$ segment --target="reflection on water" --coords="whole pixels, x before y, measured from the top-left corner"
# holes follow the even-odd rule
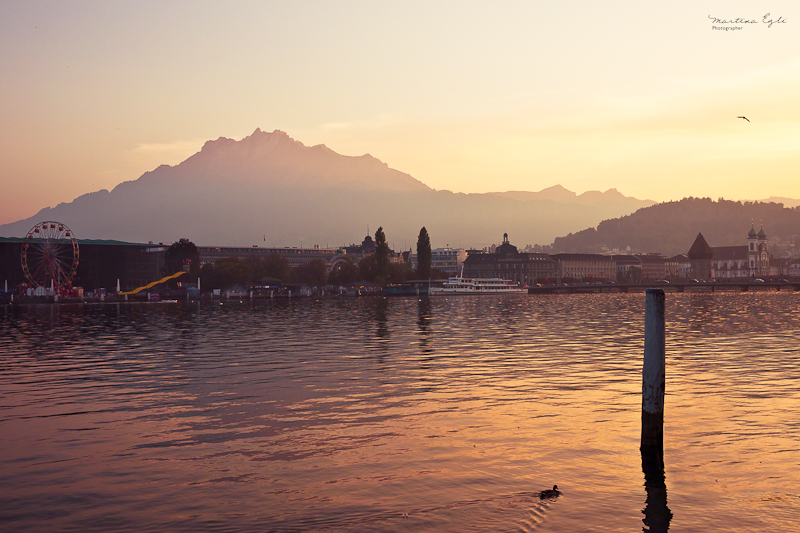
[[[800,409],[799,297],[791,293],[667,294],[667,384],[664,450],[656,454],[639,453],[644,294],[349,299],[169,304],[66,305],[0,309],[0,530],[175,531],[534,531],[796,530],[800,524],[800,426],[792,415]],[[540,491],[557,484],[564,494],[541,500]]]
[[[667,492],[664,467],[663,449],[659,446],[641,447],[642,467],[645,479],[646,499],[646,505],[643,511],[644,517],[643,522],[645,526],[642,531],[653,533],[663,533],[669,530],[669,525],[673,515],[667,505]]]

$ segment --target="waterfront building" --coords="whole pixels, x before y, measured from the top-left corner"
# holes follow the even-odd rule
[[[612,255],[611,257],[616,269],[616,281],[639,281],[642,276],[642,263],[640,258],[635,255]]]
[[[253,256],[262,259],[274,254],[286,259],[290,267],[294,268],[306,266],[314,260],[319,259],[324,262],[328,273],[335,269],[340,268],[344,261],[357,265],[360,259],[375,252],[375,243],[371,236],[367,235],[360,245],[356,244],[334,248],[321,248],[318,244],[310,248],[286,247],[262,247],[255,245],[248,247],[211,246],[197,246],[200,257],[201,265],[212,263],[220,259],[235,257],[243,260]],[[390,263],[404,263],[409,255],[389,250],[389,259]]]
[[[454,275],[460,273],[461,267],[467,256],[466,250],[462,248],[438,248],[431,250],[431,267],[446,273]]]
[[[497,247],[495,252],[481,252],[469,253],[463,263],[464,278],[498,278],[512,280],[523,286],[543,282],[551,282],[555,281],[557,274],[556,262],[549,255],[541,253],[529,253],[519,252],[516,246],[509,243],[508,234],[504,234],[502,244]]]
[[[666,261],[664,257],[659,254],[638,254],[637,257],[641,260],[642,279],[655,280],[664,279],[666,276]]]
[[[617,280],[617,270],[613,256],[597,254],[560,253],[550,255],[557,262],[558,268],[558,276],[559,280],[568,279],[581,282],[602,281],[608,282]]]
[[[795,258],[787,260],[785,275],[794,279],[800,278],[800,259]]]
[[[278,255],[286,259],[290,267],[296,267],[305,266],[315,259],[320,259],[327,262],[343,250],[336,248],[321,248],[317,245],[311,248],[283,247],[260,247],[255,245],[251,247],[207,246],[197,246],[200,257],[201,265],[212,263],[220,259],[235,257],[243,260],[253,256],[263,259],[270,255]]]
[[[712,269],[714,278],[719,279],[745,278],[750,277],[750,271],[747,245],[739,246],[713,247]]]
[[[691,261],[687,254],[678,254],[665,260],[666,274],[667,278],[689,278],[691,273]]]
[[[711,262],[711,269],[713,277],[720,279],[732,279],[757,278],[771,275],[770,260],[767,242],[767,237],[762,227],[757,234],[752,225],[747,237],[747,244],[736,246],[712,247],[713,255]]]
[[[788,274],[788,269],[791,262],[790,258],[781,257],[783,258],[777,258],[770,256],[769,273],[768,275],[772,278],[776,277],[780,279],[785,278]]]

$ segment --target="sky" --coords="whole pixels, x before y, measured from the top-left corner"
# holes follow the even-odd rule
[[[308,146],[323,144],[340,154],[356,156],[368,153],[433,188],[469,193],[516,190],[537,191],[558,184],[578,193],[615,188],[625,195],[662,202],[690,196],[746,200],[774,196],[800,198],[800,3],[793,1],[512,1],[192,1],[74,1],[0,0],[0,182],[4,199],[0,225],[32,216],[41,209],[134,179],[162,164],[176,165],[198,151],[207,140],[225,137],[239,140],[256,130],[281,130]]]

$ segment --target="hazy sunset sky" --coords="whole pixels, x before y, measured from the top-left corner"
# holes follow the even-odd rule
[[[223,136],[239,140],[256,130],[282,130],[306,145],[324,144],[342,155],[369,154],[437,189],[467,192],[541,189],[558,184],[577,192],[616,188],[626,195],[660,201],[695,196],[755,199],[777,196],[800,198],[800,3],[793,1],[665,1],[661,2],[533,1],[318,1],[20,1],[0,0],[0,179],[4,200],[0,223],[13,222],[86,193],[114,187],[162,164],[175,165],[200,149],[205,141]],[[744,24],[716,23],[709,17],[753,20]]]

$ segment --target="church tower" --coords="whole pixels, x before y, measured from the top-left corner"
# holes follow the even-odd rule
[[[765,276],[769,274],[769,256],[767,246],[767,237],[762,227],[757,235],[758,239],[757,251],[758,249],[757,270],[757,275],[761,276]]]
[[[758,247],[758,236],[754,229],[754,226],[751,225],[751,229],[748,233],[747,242],[747,255],[749,274],[749,278],[754,278],[757,271]]]
[[[752,278],[763,276],[769,274],[769,258],[767,242],[767,236],[764,231],[762,226],[757,234],[751,224],[751,229],[748,234],[748,238],[747,253],[750,276]]]

